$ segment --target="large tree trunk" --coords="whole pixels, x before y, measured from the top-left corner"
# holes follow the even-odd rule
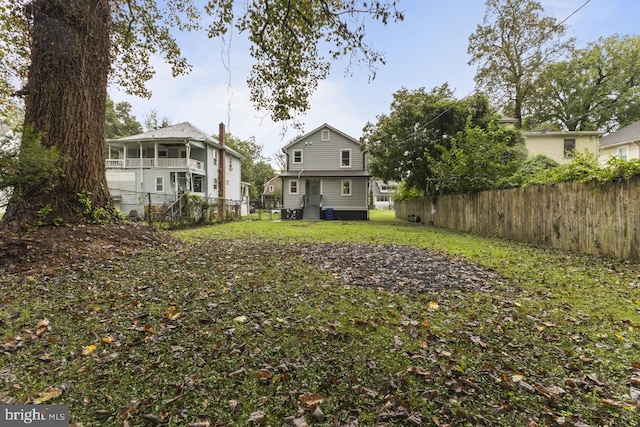
[[[105,119],[107,80],[110,69],[110,8],[108,0],[33,0],[26,10],[31,15],[32,29],[31,61],[25,93],[25,126],[33,126],[34,131],[43,133],[42,144],[46,147],[56,146],[60,156],[59,167],[47,182],[15,191],[3,220],[3,226],[32,225],[36,219],[46,224],[54,220],[75,223],[87,221],[87,201],[91,202],[91,209],[109,207],[110,198],[107,186],[104,150]],[[43,207],[52,211],[46,218],[42,217]],[[79,201],[78,193],[84,194],[83,204]]]

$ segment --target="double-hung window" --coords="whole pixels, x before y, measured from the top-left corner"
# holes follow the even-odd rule
[[[347,149],[343,149],[341,150],[340,151],[340,167],[345,168],[351,167],[351,150]]]
[[[298,180],[291,180],[289,186],[289,193],[292,194],[298,194]]]
[[[164,177],[162,176],[157,176],[156,179],[156,192],[160,192],[160,193],[164,192]]]
[[[576,140],[573,138],[567,138],[565,139],[564,140],[564,157],[567,158],[573,158],[575,154],[576,144]]]
[[[296,164],[302,164],[303,162],[303,151],[301,150],[294,150],[293,153],[293,163]]]
[[[352,194],[352,180],[348,179],[344,180],[342,180],[341,185],[341,195],[344,196],[351,196]]]
[[[619,147],[618,150],[618,158],[622,160],[628,160],[628,147]]]

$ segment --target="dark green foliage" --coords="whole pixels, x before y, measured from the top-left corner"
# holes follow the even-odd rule
[[[604,165],[599,164],[594,155],[576,153],[574,159],[569,163],[560,165],[553,168],[544,169],[537,173],[530,176],[524,180],[523,185],[529,185],[542,184],[549,185],[557,182],[572,181],[588,182],[593,181],[604,183],[611,181],[618,181],[628,179],[634,176],[640,175],[640,159],[622,160],[618,158],[612,158]]]
[[[116,104],[107,96],[106,111],[106,139],[115,139],[142,133],[142,125],[137,121],[136,117],[131,115],[131,105],[126,102],[121,102]]]
[[[527,155],[524,145],[518,141],[519,133],[515,130],[500,126],[496,118],[484,128],[477,126],[472,127],[469,125],[453,139],[449,149],[442,147],[440,159],[435,159],[432,167],[434,174],[432,186],[437,189],[437,194],[446,194],[476,192],[496,188],[500,182],[517,171]]]
[[[461,100],[454,99],[451,91],[446,84],[426,92],[423,88],[413,91],[403,89],[395,93],[390,115],[379,116],[377,125],[368,124],[363,138],[372,157],[370,169],[374,175],[386,180],[406,181],[407,188],[416,189],[426,196],[433,197],[442,194],[493,189],[497,182],[515,172],[526,156],[517,131],[499,126],[498,117],[489,105],[488,98],[480,93]]]
[[[527,158],[520,166],[514,174],[498,182],[497,187],[501,188],[516,187],[521,186],[532,177],[542,174],[543,172],[557,167],[560,163],[544,155],[540,154],[535,156]]]
[[[23,193],[30,188],[34,188],[44,184],[56,169],[56,163],[59,157],[58,152],[55,146],[48,148],[41,144],[41,137],[30,128],[25,128],[22,134],[22,143],[19,148],[15,144],[10,138],[6,137],[0,141],[0,190],[13,190],[14,197],[22,197]]]

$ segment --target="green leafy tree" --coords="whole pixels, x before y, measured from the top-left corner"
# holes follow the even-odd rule
[[[496,118],[485,95],[479,94],[460,100],[455,99],[449,86],[445,84],[428,92],[423,88],[413,91],[402,89],[394,94],[390,114],[378,116],[377,124],[368,123],[365,127],[363,138],[371,156],[370,170],[373,175],[387,181],[406,181],[407,188],[417,188],[425,195],[435,195],[439,192],[434,166],[446,152],[451,149],[455,138],[469,126],[485,128]]]
[[[263,146],[256,143],[254,139],[244,140],[228,135],[226,141],[228,146],[244,156],[241,166],[241,180],[250,184],[250,199],[255,200],[259,199],[263,189],[264,178],[270,179],[276,174],[268,159],[262,155]]]
[[[449,147],[440,147],[441,153],[439,158],[433,158],[431,167],[433,171],[432,186],[437,189],[437,194],[467,193],[493,189],[499,186],[504,179],[513,175],[521,166],[528,154],[523,144],[519,142],[519,132],[509,128],[499,125],[497,114],[487,126],[482,127],[468,123],[465,129],[457,134],[452,140]]]
[[[602,38],[583,49],[575,51],[569,59],[546,66],[538,81],[539,89],[535,97],[534,110],[529,120],[530,126],[545,122],[554,124],[564,130],[573,131],[582,131],[599,130],[607,132],[640,120],[640,36],[614,36],[607,38]]]
[[[398,183],[394,192],[393,199],[394,201],[398,201],[415,199],[419,199],[423,197],[423,192],[416,187],[412,187],[408,185],[406,179]]]
[[[513,175],[504,178],[497,183],[498,188],[518,187],[528,183],[531,179],[559,166],[559,163],[552,159],[542,154],[537,154],[539,155],[529,157],[525,160],[522,163]]]
[[[366,44],[363,17],[367,16],[385,23],[403,19],[403,15],[396,7],[397,0],[369,2],[360,0],[254,0],[246,2],[231,0],[209,0],[204,3],[191,0],[162,1],[150,0],[15,0],[8,4],[3,1],[0,20],[0,52],[3,58],[16,58],[10,67],[1,68],[0,86],[9,85],[16,79],[25,86],[18,92],[25,98],[25,125],[41,135],[43,147],[57,147],[59,172],[51,175],[46,184],[24,192],[20,201],[13,197],[2,220],[3,227],[34,221],[42,206],[51,206],[55,216],[69,223],[85,221],[77,194],[89,195],[91,206],[97,209],[108,208],[111,202],[107,187],[104,148],[107,84],[110,78],[128,93],[149,96],[145,84],[154,74],[150,61],[152,53],[162,55],[171,66],[174,75],[186,73],[190,68],[171,32],[172,27],[182,31],[202,28],[204,13],[212,18],[206,27],[211,38],[223,35],[234,25],[247,36],[251,44],[250,52],[255,61],[249,80],[252,101],[259,108],[269,110],[274,120],[289,120],[297,112],[305,112],[309,106],[308,99],[320,80],[328,75],[330,61],[346,55],[357,55],[372,67],[383,61],[383,57]],[[11,90],[0,87],[6,94]]]
[[[562,39],[566,31],[565,26],[557,22],[554,18],[542,16],[543,8],[537,0],[486,0],[486,9],[483,21],[469,38],[468,52],[471,56],[469,64],[478,66],[475,78],[477,86],[491,94],[496,105],[507,106],[513,111],[504,111],[509,115],[513,115],[518,121],[518,127],[522,127],[523,114],[528,110],[530,101],[535,92],[537,77],[545,65],[558,59],[569,51],[573,41]]]
[[[58,160],[58,153],[56,147],[44,147],[41,143],[41,135],[36,134],[32,129],[28,128],[19,131],[21,144],[16,144],[16,131],[12,130],[5,133],[0,140],[0,190],[3,194],[10,193],[19,200],[24,198],[26,192],[46,184],[49,177],[56,172],[56,164]]]
[[[131,113],[131,105],[126,102],[122,102],[115,104],[111,98],[107,96],[106,113],[106,139],[115,139],[142,133],[142,126]]]

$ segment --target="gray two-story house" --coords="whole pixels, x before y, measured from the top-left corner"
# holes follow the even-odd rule
[[[304,219],[315,220],[319,219],[364,220],[369,218],[368,194],[370,174],[367,169],[365,153],[358,140],[328,125],[324,124],[316,129],[300,137],[283,148],[286,162],[286,170],[279,175],[282,180],[282,219]]]

